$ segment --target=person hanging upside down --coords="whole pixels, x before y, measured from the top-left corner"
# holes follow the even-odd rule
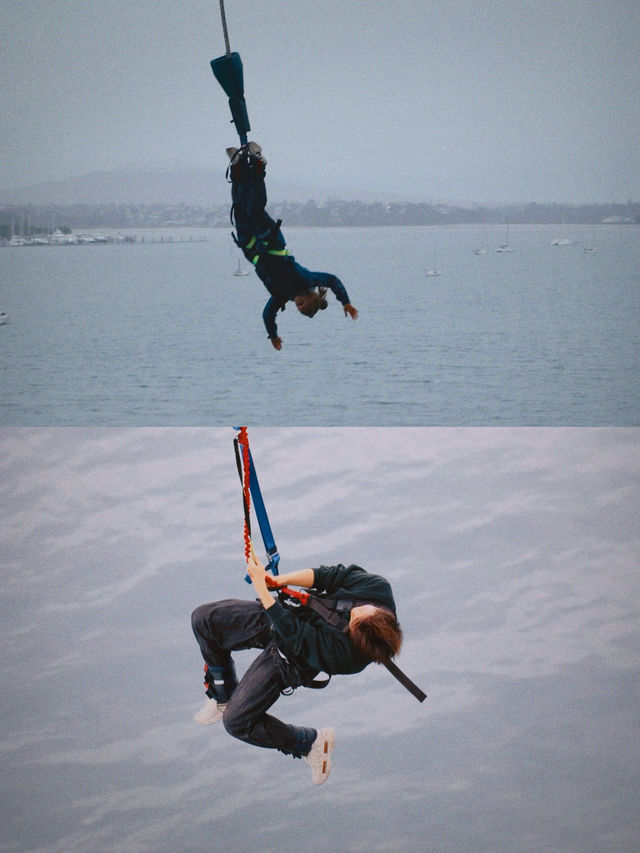
[[[403,640],[390,584],[383,578],[354,565],[305,569],[273,578],[267,575],[261,562],[253,556],[248,560],[248,571],[259,600],[249,601],[233,599],[202,605],[192,612],[192,628],[205,662],[205,688],[208,699],[204,708],[194,716],[197,723],[208,725],[221,721],[229,734],[247,743],[303,758],[311,766],[313,784],[322,784],[330,773],[335,737],[333,729],[328,727],[318,729],[284,723],[267,712],[280,696],[300,686],[325,686],[312,683],[319,673],[348,674],[360,672],[371,662],[385,663],[398,653]],[[315,611],[303,606],[293,607],[273,596],[268,589],[286,585],[315,588],[326,607],[332,607],[345,625],[342,629],[331,624]],[[255,648],[262,650],[238,683],[231,651]]]
[[[356,308],[351,304],[345,287],[335,275],[323,272],[313,272],[300,265],[288,251],[280,226],[281,222],[275,222],[266,211],[265,160],[257,143],[251,142],[239,149],[234,147],[226,149],[231,162],[229,169],[232,187],[233,216],[237,234],[234,239],[247,258],[254,266],[257,274],[269,292],[270,297],[262,314],[269,338],[276,350],[282,349],[282,340],[278,335],[276,316],[279,310],[284,310],[288,301],[293,301],[300,312],[309,318],[328,306],[324,295],[329,288],[343,306],[345,314],[355,320],[359,316]]]

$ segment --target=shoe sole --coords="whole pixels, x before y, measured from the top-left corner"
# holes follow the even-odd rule
[[[324,738],[323,747],[323,752],[322,775],[320,779],[313,782],[316,784],[322,784],[329,776],[331,769],[331,755],[335,746],[335,736],[333,732],[330,732],[329,735]]]

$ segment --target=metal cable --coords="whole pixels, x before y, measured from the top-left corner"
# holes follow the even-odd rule
[[[224,5],[224,0],[220,0],[220,11],[221,15],[224,38],[225,42],[226,54],[230,55],[231,52],[227,26]]]

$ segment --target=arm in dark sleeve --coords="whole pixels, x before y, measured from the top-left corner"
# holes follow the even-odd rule
[[[351,303],[347,293],[346,289],[340,280],[335,275],[331,275],[327,282],[327,283],[339,302],[344,305]]]
[[[276,320],[275,319],[278,311],[281,306],[280,301],[273,296],[272,295],[266,304],[263,313],[263,319],[269,338],[274,338],[278,337]]]
[[[277,600],[266,612],[273,625],[278,636],[287,646],[295,646],[295,641],[301,629],[301,624],[297,618]]]
[[[352,565],[345,567],[340,564],[333,567],[322,566],[314,570],[314,588],[320,592],[325,592],[330,596],[340,589],[351,593],[354,598],[375,601],[389,607],[395,612],[395,604],[390,584],[386,579],[378,575],[372,574],[358,566]]]
[[[323,566],[314,569],[314,588],[319,592],[325,592],[330,595],[339,589],[350,589],[356,582],[370,576],[365,570],[359,567],[352,565],[347,568],[341,564],[331,567]]]

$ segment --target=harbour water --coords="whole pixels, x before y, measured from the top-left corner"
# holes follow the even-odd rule
[[[640,323],[640,244],[637,226],[520,226],[510,228],[511,254],[494,251],[505,240],[502,227],[284,229],[290,249],[304,266],[337,273],[361,315],[354,324],[331,297],[329,309],[310,320],[299,315],[292,304],[278,317],[284,350],[275,352],[266,336],[260,316],[268,294],[256,276],[235,277],[238,254],[226,229],[195,232],[174,231],[162,242],[138,239],[136,243],[10,248],[0,249],[0,308],[10,319],[0,327],[1,425],[216,425],[243,422],[266,426],[315,425],[636,425],[640,423]],[[440,276],[426,276],[436,254]],[[486,256],[472,253],[478,245],[488,246]],[[570,245],[552,246],[556,239],[569,239]]]

